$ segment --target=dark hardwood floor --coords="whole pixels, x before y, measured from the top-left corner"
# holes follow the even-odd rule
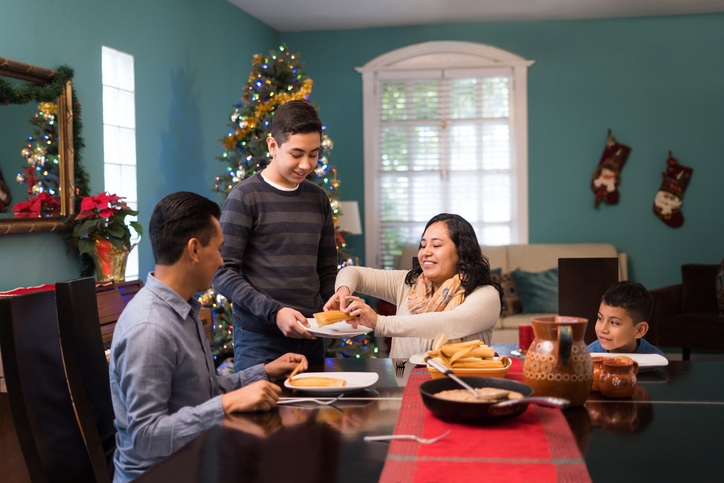
[[[19,445],[11,415],[7,393],[0,392],[0,456],[0,480],[15,483],[31,483]]]

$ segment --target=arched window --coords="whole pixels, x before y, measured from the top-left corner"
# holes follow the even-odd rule
[[[474,225],[480,242],[483,246],[528,242],[527,149],[527,68],[534,62],[491,46],[473,43],[444,41],[417,44],[383,54],[357,69],[363,76],[366,265],[392,269],[394,259],[406,244],[417,243],[427,221],[439,212],[458,213]]]

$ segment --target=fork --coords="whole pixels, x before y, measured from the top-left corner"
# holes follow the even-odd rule
[[[404,359],[397,359],[399,360],[395,360],[396,372],[396,377],[401,378],[404,376],[405,369],[406,367],[406,362],[408,362]]]
[[[414,435],[407,434],[397,435],[364,436],[364,441],[368,442],[377,441],[386,441],[398,439],[411,440],[417,441],[418,443],[425,444],[431,444],[436,442],[440,440],[449,434],[452,430],[449,430],[444,433],[436,437],[432,438],[424,438]]]
[[[332,405],[340,400],[345,394],[340,394],[334,398],[325,400],[314,398],[280,398],[277,402],[277,404],[291,404],[307,402],[312,402],[322,406]]]

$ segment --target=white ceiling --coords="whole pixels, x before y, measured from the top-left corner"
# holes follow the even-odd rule
[[[724,0],[228,0],[229,2],[278,31],[285,32],[351,29],[475,21],[529,21],[652,16],[724,12]]]

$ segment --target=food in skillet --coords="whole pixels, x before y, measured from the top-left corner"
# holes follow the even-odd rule
[[[480,394],[480,398],[475,398],[467,389],[460,389],[448,390],[437,392],[434,396],[442,399],[466,402],[477,402],[488,403],[514,399],[521,399],[525,396],[519,392],[496,388],[488,387],[474,389]]]

